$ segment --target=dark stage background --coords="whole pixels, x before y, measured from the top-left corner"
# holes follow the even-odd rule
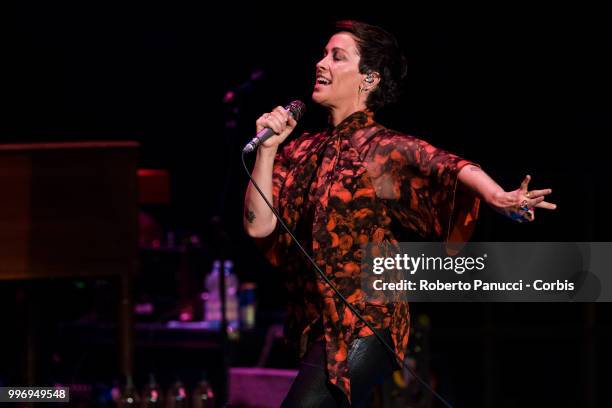
[[[205,244],[234,258],[239,278],[258,282],[261,309],[282,310],[282,276],[268,266],[241,229],[242,200],[246,181],[239,159],[239,150],[253,134],[255,117],[297,97],[309,103],[315,65],[326,42],[326,27],[336,19],[353,18],[380,25],[396,34],[408,57],[409,73],[401,103],[379,114],[379,121],[478,162],[504,189],[516,189],[526,173],[533,175],[532,187],[553,188],[550,200],[559,204],[556,212],[538,211],[534,224],[517,225],[483,208],[474,241],[609,241],[610,160],[607,146],[612,130],[611,75],[612,27],[610,6],[573,2],[564,4],[512,3],[488,4],[360,3],[224,3],[82,2],[68,3],[23,1],[4,5],[0,18],[3,75],[0,93],[4,107],[0,122],[0,142],[87,140],[138,140],[141,144],[141,167],[169,169],[172,179],[172,205],[161,212],[165,229],[202,234]],[[413,304],[412,315],[425,314],[431,317],[433,362],[441,392],[458,406],[603,406],[611,401],[609,386],[611,308],[605,304]],[[245,82],[258,69],[264,73],[230,105],[221,102],[225,93]],[[325,126],[325,113],[310,103],[300,129]],[[236,119],[236,130],[230,133],[224,125],[228,119]],[[226,234],[219,234],[215,216],[221,219]]]

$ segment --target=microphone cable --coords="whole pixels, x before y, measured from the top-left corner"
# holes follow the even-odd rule
[[[245,161],[245,156],[246,152],[243,151],[241,155],[242,163],[247,174],[251,182],[275,216],[282,227],[287,232],[304,255],[309,261],[321,277],[358,319],[363,322],[365,326],[369,328],[380,342],[412,376],[443,404],[446,408],[452,408],[452,405],[448,402],[440,395],[428,384],[416,374],[374,328],[355,308],[340,292],[333,283],[320,268],[304,248],[284,222],[278,212],[268,200],[257,184],[254,180]]]

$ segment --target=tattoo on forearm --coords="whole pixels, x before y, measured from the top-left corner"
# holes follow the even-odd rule
[[[254,212],[250,209],[246,208],[248,209],[245,209],[245,216],[247,220],[249,223],[253,223],[256,217]]]

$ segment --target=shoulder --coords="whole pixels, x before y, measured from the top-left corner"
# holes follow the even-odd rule
[[[327,136],[326,131],[318,132],[309,132],[305,131],[300,136],[289,141],[281,149],[282,155],[291,161],[296,159],[314,150]]]
[[[420,149],[430,146],[427,142],[415,136],[393,129],[381,126],[372,141],[375,145],[389,149],[396,149],[400,150],[409,149]]]

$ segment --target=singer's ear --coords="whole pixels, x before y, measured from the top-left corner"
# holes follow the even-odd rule
[[[363,81],[363,85],[364,89],[369,90],[370,90],[377,86],[380,81],[380,75],[378,72],[374,71],[370,71],[364,75]]]

